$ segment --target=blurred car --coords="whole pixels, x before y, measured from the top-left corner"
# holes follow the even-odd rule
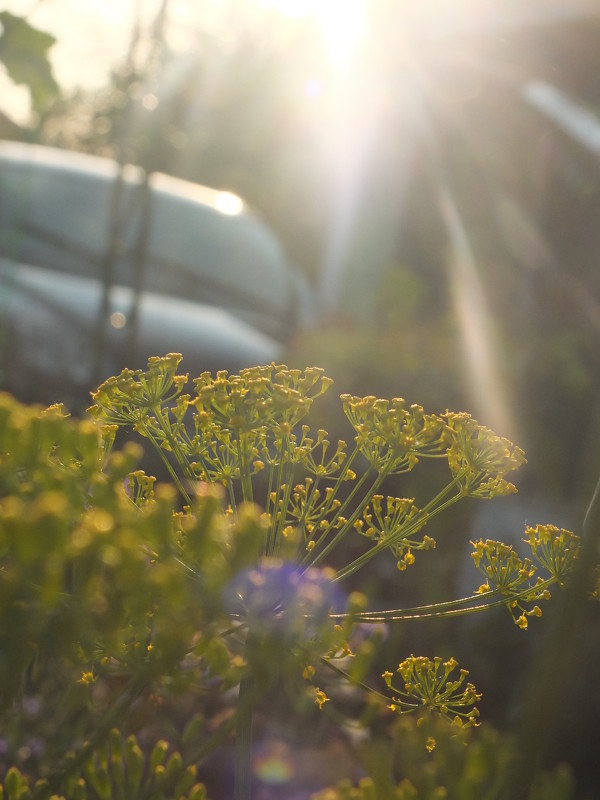
[[[220,369],[234,370],[279,358],[284,341],[296,327],[307,320],[310,306],[308,287],[287,261],[274,234],[247,210],[238,197],[156,173],[148,176],[141,170],[106,159],[22,143],[0,142],[0,386],[26,401],[65,402],[73,410],[84,408],[90,392],[100,381],[126,367],[143,367],[148,357],[172,351],[184,353],[184,368],[193,374]]]

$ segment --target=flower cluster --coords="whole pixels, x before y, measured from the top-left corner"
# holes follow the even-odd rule
[[[249,431],[264,427],[273,428],[280,426],[289,431],[309,412],[313,400],[329,388],[333,381],[323,375],[323,370],[316,368],[308,368],[303,371],[273,364],[241,370],[239,375],[229,375],[224,371],[219,371],[214,379],[207,371],[193,381],[197,393],[192,403],[196,408],[200,424],[207,421],[235,431]]]
[[[284,529],[284,536],[296,531],[303,534],[308,552],[316,546],[315,538],[343,525],[348,521],[342,515],[333,518],[341,507],[341,501],[335,497],[332,487],[328,487],[322,492],[314,486],[315,482],[312,478],[307,477],[303,484],[298,484],[294,487],[289,499],[286,519],[288,523]],[[283,500],[280,500],[280,508],[282,512]],[[275,492],[271,498],[275,500]]]
[[[411,405],[408,409],[404,400],[399,398],[388,401],[369,396],[360,398],[344,394],[341,398],[344,412],[352,425],[356,432],[355,440],[359,449],[373,468],[391,474],[397,474],[411,470],[422,456],[436,456],[443,455],[447,446],[447,430],[442,419],[434,415],[425,414],[419,405]]]
[[[491,540],[472,542],[474,549],[472,557],[476,566],[484,575],[486,580],[477,590],[479,594],[496,593],[507,599],[506,603],[516,624],[523,629],[528,628],[528,617],[539,617],[542,613],[540,606],[530,604],[550,598],[549,586],[554,583],[563,584],[571,571],[580,547],[580,538],[571,532],[548,524],[526,528],[526,541],[530,546],[533,560],[537,562],[537,566],[529,558],[521,559],[512,546]],[[539,567],[549,574],[545,577],[537,572]]]
[[[450,718],[458,727],[478,725],[479,712],[475,705],[481,698],[471,683],[464,684],[468,673],[464,668],[460,670],[457,678],[451,680],[450,677],[459,665],[454,658],[444,661],[439,656],[432,660],[426,657],[411,656],[399,664],[397,671],[404,682],[403,688],[399,689],[393,685],[394,674],[388,671],[383,674],[384,682],[395,694],[390,708],[402,714],[417,711],[433,713]]]
[[[573,569],[574,563],[580,551],[581,541],[579,537],[570,531],[549,524],[543,525],[539,524],[534,527],[527,527],[525,531],[526,541],[530,546],[533,557],[541,567],[548,571],[554,580],[561,585],[565,583]]]
[[[147,371],[125,369],[121,373],[106,380],[92,395],[94,403],[87,412],[107,423],[135,425],[144,421],[145,416],[159,406],[171,402],[179,395],[187,382],[189,376],[176,374],[178,366],[182,359],[181,354],[171,353],[163,357],[153,357],[149,359]]]
[[[365,511],[361,519],[355,521],[354,526],[357,532],[379,543],[385,543],[396,557],[398,569],[403,571],[414,562],[413,550],[422,550],[434,548],[436,543],[434,539],[426,535],[421,539],[415,539],[414,535],[427,523],[427,515],[421,512],[414,504],[413,499],[390,497],[384,497],[380,495],[374,495],[369,506]]]
[[[529,559],[522,560],[510,545],[491,540],[472,542],[475,549],[472,554],[475,565],[485,576],[486,582],[479,587],[477,593],[484,594],[491,591],[497,591],[504,597],[509,598],[508,607],[515,622],[519,627],[526,629],[528,625],[527,616],[541,616],[541,609],[536,604],[530,609],[525,608],[528,602],[549,598],[549,593],[540,579],[532,583],[532,579],[536,573],[536,569]]]
[[[526,459],[522,450],[505,438],[498,436],[492,431],[478,424],[469,414],[448,412],[444,416],[451,432],[451,442],[448,452],[448,462],[452,473],[465,496],[489,498],[516,492],[515,486],[505,480],[505,475],[526,463]]]

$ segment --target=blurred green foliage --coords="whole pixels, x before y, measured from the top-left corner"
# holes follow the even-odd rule
[[[0,533],[1,537],[0,698],[3,727],[0,761],[5,767],[13,761],[29,778],[33,775],[44,781],[38,797],[50,796],[46,787],[70,797],[123,797],[117,771],[106,781],[97,765],[84,770],[89,760],[107,760],[101,749],[112,736],[112,768],[116,766],[118,735],[109,733],[115,723],[126,724],[134,709],[146,702],[151,709],[165,696],[204,681],[215,668],[222,684],[236,682],[236,667],[215,626],[223,589],[243,552],[259,534],[259,523],[249,515],[231,525],[231,536],[212,522],[220,501],[207,497],[203,514],[188,521],[188,535],[198,537],[198,554],[211,576],[203,585],[185,579],[176,546],[175,495],[168,485],[156,492],[151,503],[136,504],[127,493],[128,477],[141,453],[134,445],[109,454],[112,430],[101,433],[94,422],[69,419],[58,406],[45,411],[22,406],[7,395],[0,396]],[[145,787],[140,797],[180,797],[187,789],[173,795],[178,771],[190,775],[190,763],[177,768],[181,757],[170,758],[161,790]],[[7,772],[6,790],[10,798],[26,797],[14,772]],[[129,740],[122,753],[143,761],[135,740]],[[156,785],[162,768],[158,762],[152,766]],[[74,774],[84,783],[73,789],[71,778]],[[199,788],[189,797],[203,797]],[[197,748],[198,737],[187,744]],[[232,557],[223,559],[223,547]]]
[[[52,792],[51,780],[39,779],[32,786],[29,777],[14,766],[10,768],[0,786],[0,796],[5,800],[139,800],[164,800],[169,797],[175,800],[206,800],[207,796],[203,784],[195,782],[196,768],[192,765],[185,767],[180,752],[172,752],[169,743],[163,740],[157,741],[148,757],[143,753],[135,736],[131,735],[125,739],[117,729],[112,729],[105,742],[78,764],[75,756],[71,755],[70,759],[74,768],[65,779],[59,795]]]
[[[502,796],[505,772],[510,769],[516,743],[509,735],[501,735],[488,726],[475,732],[465,731],[459,736],[451,734],[431,718],[426,725],[417,725],[413,719],[406,717],[395,722],[391,734],[391,741],[381,739],[363,746],[360,756],[367,775],[356,783],[346,780],[313,795],[312,800],[496,800]],[[571,800],[574,796],[574,784],[567,765],[558,765],[554,770],[538,773],[534,783],[525,796],[530,800]],[[433,735],[437,745],[433,752],[428,751],[428,743]]]
[[[56,40],[53,36],[37,29],[29,24],[24,17],[18,16],[6,11],[0,11],[0,61],[12,81],[17,84],[26,86],[31,96],[33,110],[39,113],[45,110],[59,95],[59,87],[54,77],[48,56],[48,52]]]

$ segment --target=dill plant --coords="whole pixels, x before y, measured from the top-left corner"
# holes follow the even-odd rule
[[[105,424],[130,427],[149,440],[163,458],[186,503],[185,515],[192,512],[194,486],[206,484],[224,488],[226,515],[237,516],[243,503],[259,503],[263,533],[254,562],[235,588],[236,603],[233,615],[247,636],[240,702],[237,798],[249,797],[249,759],[254,661],[265,637],[282,631],[288,649],[299,659],[303,677],[313,682],[317,666],[326,666],[352,681],[356,678],[335,662],[351,654],[351,628],[360,621],[376,623],[413,618],[464,614],[505,604],[519,627],[526,628],[529,617],[541,615],[538,601],[549,598],[548,586],[563,579],[565,569],[577,555],[577,536],[546,525],[526,531],[533,559],[523,561],[510,546],[490,541],[474,542],[474,560],[486,579],[473,596],[426,607],[369,612],[364,597],[350,595],[347,609],[335,608],[335,589],[382,551],[389,551],[401,572],[414,562],[416,551],[435,548],[435,540],[423,531],[431,520],[465,497],[490,499],[516,491],[506,476],[525,462],[522,450],[462,413],[427,414],[420,406],[368,397],[341,396],[343,411],[355,432],[352,449],[342,440],[332,445],[325,430],[312,431],[305,421],[314,400],[330,388],[332,382],[318,369],[295,370],[275,364],[242,370],[239,375],[204,373],[193,381],[194,394],[183,394],[189,376],[176,373],[182,356],[173,354],[149,360],[147,372],[126,371],[104,383],[95,394],[91,414]],[[389,707],[401,714],[428,711],[449,717],[457,726],[477,724],[479,695],[455,660],[410,656],[398,665],[401,689],[393,685],[393,672],[384,672]],[[449,467],[449,481],[437,494],[418,507],[411,498],[383,496],[379,491],[385,480],[408,473],[426,459],[444,459]],[[365,537],[364,552],[336,570],[324,567],[327,557],[351,535]],[[313,697],[320,707],[329,699],[316,684]],[[257,494],[258,475],[263,494]],[[355,469],[362,459],[360,478]],[[195,566],[188,563],[191,578]]]
[[[473,542],[473,557],[485,580],[471,596],[426,606],[371,611],[363,594],[344,591],[344,582],[385,550],[403,573],[414,561],[416,553],[436,547],[426,530],[432,520],[465,497],[489,499],[517,491],[506,477],[525,462],[523,451],[463,413],[430,414],[403,401],[341,395],[342,408],[353,430],[353,443],[331,442],[325,430],[312,431],[307,421],[313,402],[332,386],[319,368],[296,370],[274,364],[242,370],[239,375],[202,373],[187,394],[188,375],[178,373],[180,354],[151,358],[145,371],[126,370],[98,387],[86,421],[71,421],[60,408],[26,409],[4,395],[0,401],[0,591],[0,635],[3,714],[19,736],[15,703],[25,696],[23,675],[52,675],[52,653],[62,658],[58,705],[79,692],[75,728],[63,735],[33,796],[122,797],[203,797],[204,788],[194,783],[195,763],[236,729],[235,800],[251,797],[251,732],[253,711],[276,671],[321,707],[331,701],[319,682],[326,673],[358,686],[399,715],[447,718],[456,729],[478,725],[478,693],[454,659],[409,655],[374,688],[363,682],[368,649],[352,636],[357,624],[462,615],[505,605],[519,628],[541,614],[539,603],[549,597],[549,587],[566,582],[580,547],[576,535],[548,524],[525,530],[532,557],[524,560],[508,545],[490,540]],[[183,737],[184,753],[140,755],[137,741],[112,731],[138,702],[175,691],[214,691],[216,679],[221,690],[240,686],[235,713],[212,734],[193,718]],[[382,487],[432,458],[448,466],[447,485],[424,502],[381,494]],[[135,464],[141,455],[131,444],[119,451],[113,444],[119,427],[138,433],[162,456],[173,485],[159,485]],[[334,569],[329,558],[350,536],[364,543],[361,553]],[[20,799],[23,776],[13,767],[7,791],[10,800]],[[122,784],[130,773],[140,778],[128,795]]]

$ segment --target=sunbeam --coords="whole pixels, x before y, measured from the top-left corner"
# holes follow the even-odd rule
[[[478,273],[473,250],[459,211],[449,188],[444,180],[440,179],[438,183],[438,194],[439,206],[451,241],[451,251],[448,262],[450,286],[457,319],[461,332],[467,371],[477,415],[483,419],[495,430],[506,436],[515,437],[515,424],[511,417],[496,366],[497,360],[490,329],[490,316],[483,286]]]

